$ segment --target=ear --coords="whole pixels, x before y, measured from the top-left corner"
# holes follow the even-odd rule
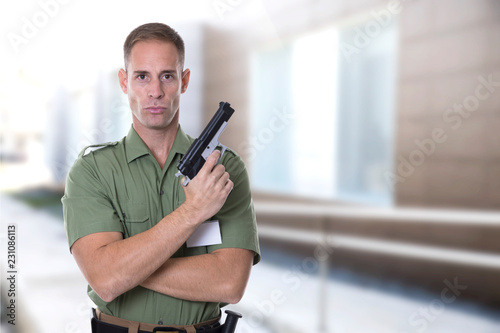
[[[124,69],[120,69],[118,73],[119,83],[122,90],[126,95],[127,93],[127,73]]]
[[[182,75],[182,80],[181,93],[184,93],[187,89],[189,83],[190,75],[190,71],[189,69],[185,69]]]

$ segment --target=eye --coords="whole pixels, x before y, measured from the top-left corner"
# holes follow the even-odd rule
[[[145,80],[146,79],[146,75],[142,74],[139,74],[138,76],[137,74],[137,78],[140,80]]]
[[[164,80],[170,80],[174,77],[170,74],[164,74],[163,77]]]

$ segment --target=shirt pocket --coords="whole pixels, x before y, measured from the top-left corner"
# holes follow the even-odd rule
[[[122,206],[122,221],[124,225],[125,231],[125,238],[129,237],[147,230],[150,228],[150,217],[148,207],[146,203],[138,202],[128,202]]]

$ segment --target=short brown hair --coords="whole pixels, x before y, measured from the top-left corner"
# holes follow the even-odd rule
[[[154,40],[173,43],[177,48],[181,69],[183,68],[184,64],[185,51],[184,42],[178,33],[168,25],[161,23],[147,23],[136,28],[130,33],[126,39],[123,47],[124,55],[125,69],[127,69],[128,59],[132,49],[135,44],[140,41]]]

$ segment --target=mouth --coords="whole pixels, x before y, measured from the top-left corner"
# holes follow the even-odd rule
[[[155,114],[158,114],[163,112],[167,109],[165,107],[157,106],[153,106],[145,108],[148,112]]]

